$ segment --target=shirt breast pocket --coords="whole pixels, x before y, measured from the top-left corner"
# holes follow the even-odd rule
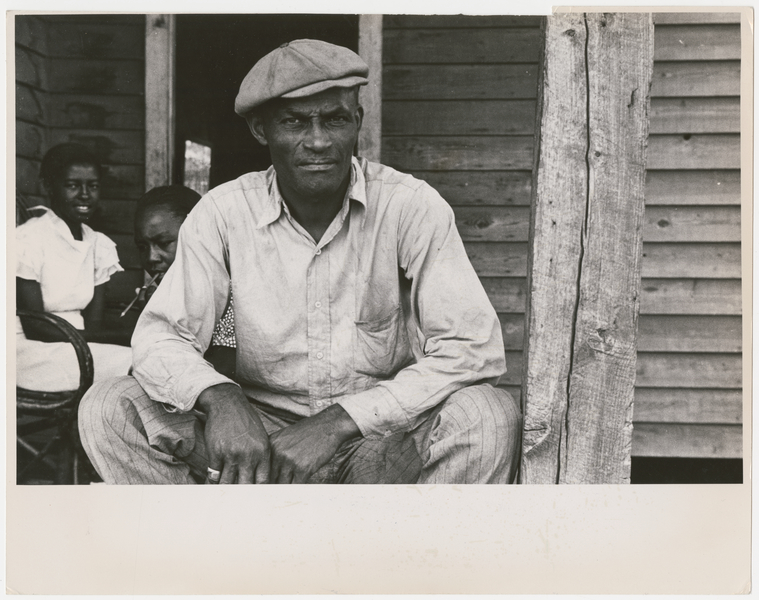
[[[356,372],[378,378],[389,378],[408,363],[412,357],[402,310],[399,305],[389,314],[381,318],[355,322],[356,330],[354,348],[355,366]]]

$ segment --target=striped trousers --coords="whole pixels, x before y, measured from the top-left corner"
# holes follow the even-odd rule
[[[521,441],[521,416],[518,404],[506,391],[485,384],[465,388],[455,393],[431,411],[428,417],[412,431],[384,437],[358,437],[343,444],[331,461],[310,478],[309,483],[463,484],[468,483],[512,483],[516,481]],[[107,484],[188,484],[204,481],[208,464],[204,435],[205,416],[196,411],[186,413],[168,412],[163,405],[150,399],[133,377],[125,376],[96,383],[82,399],[79,410],[79,428],[83,445],[97,471]],[[292,424],[297,417],[273,413],[253,400],[268,434]]]

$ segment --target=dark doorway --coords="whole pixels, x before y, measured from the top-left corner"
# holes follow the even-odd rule
[[[234,113],[234,100],[244,77],[257,60],[283,43],[301,38],[320,39],[358,51],[358,15],[177,15],[176,20],[176,54],[175,121],[176,125],[174,183],[184,183],[185,143],[190,141],[211,149],[210,188],[252,171],[266,169],[270,164],[268,152],[253,139],[244,120]]]

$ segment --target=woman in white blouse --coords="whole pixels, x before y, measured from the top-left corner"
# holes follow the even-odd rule
[[[103,330],[104,286],[112,274],[121,270],[115,243],[102,233],[96,232],[86,225],[94,213],[99,200],[101,171],[99,161],[83,146],[76,144],[61,144],[49,150],[42,161],[40,177],[51,207],[42,215],[31,219],[16,229],[16,248],[17,256],[16,279],[18,309],[51,312],[65,319],[78,329],[88,343],[93,356],[95,380],[127,374],[131,364],[131,352],[126,338],[114,339],[113,334]],[[56,329],[44,322],[17,320],[17,386],[40,391],[62,391],[76,389],[79,384],[79,366],[73,349]]]

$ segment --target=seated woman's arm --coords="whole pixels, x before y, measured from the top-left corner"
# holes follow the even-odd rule
[[[94,291],[93,298],[86,308],[81,312],[85,323],[84,337],[89,342],[116,344],[126,346],[130,346],[131,331],[127,330],[123,328],[107,327],[104,321],[105,293],[105,284],[94,286]]]

